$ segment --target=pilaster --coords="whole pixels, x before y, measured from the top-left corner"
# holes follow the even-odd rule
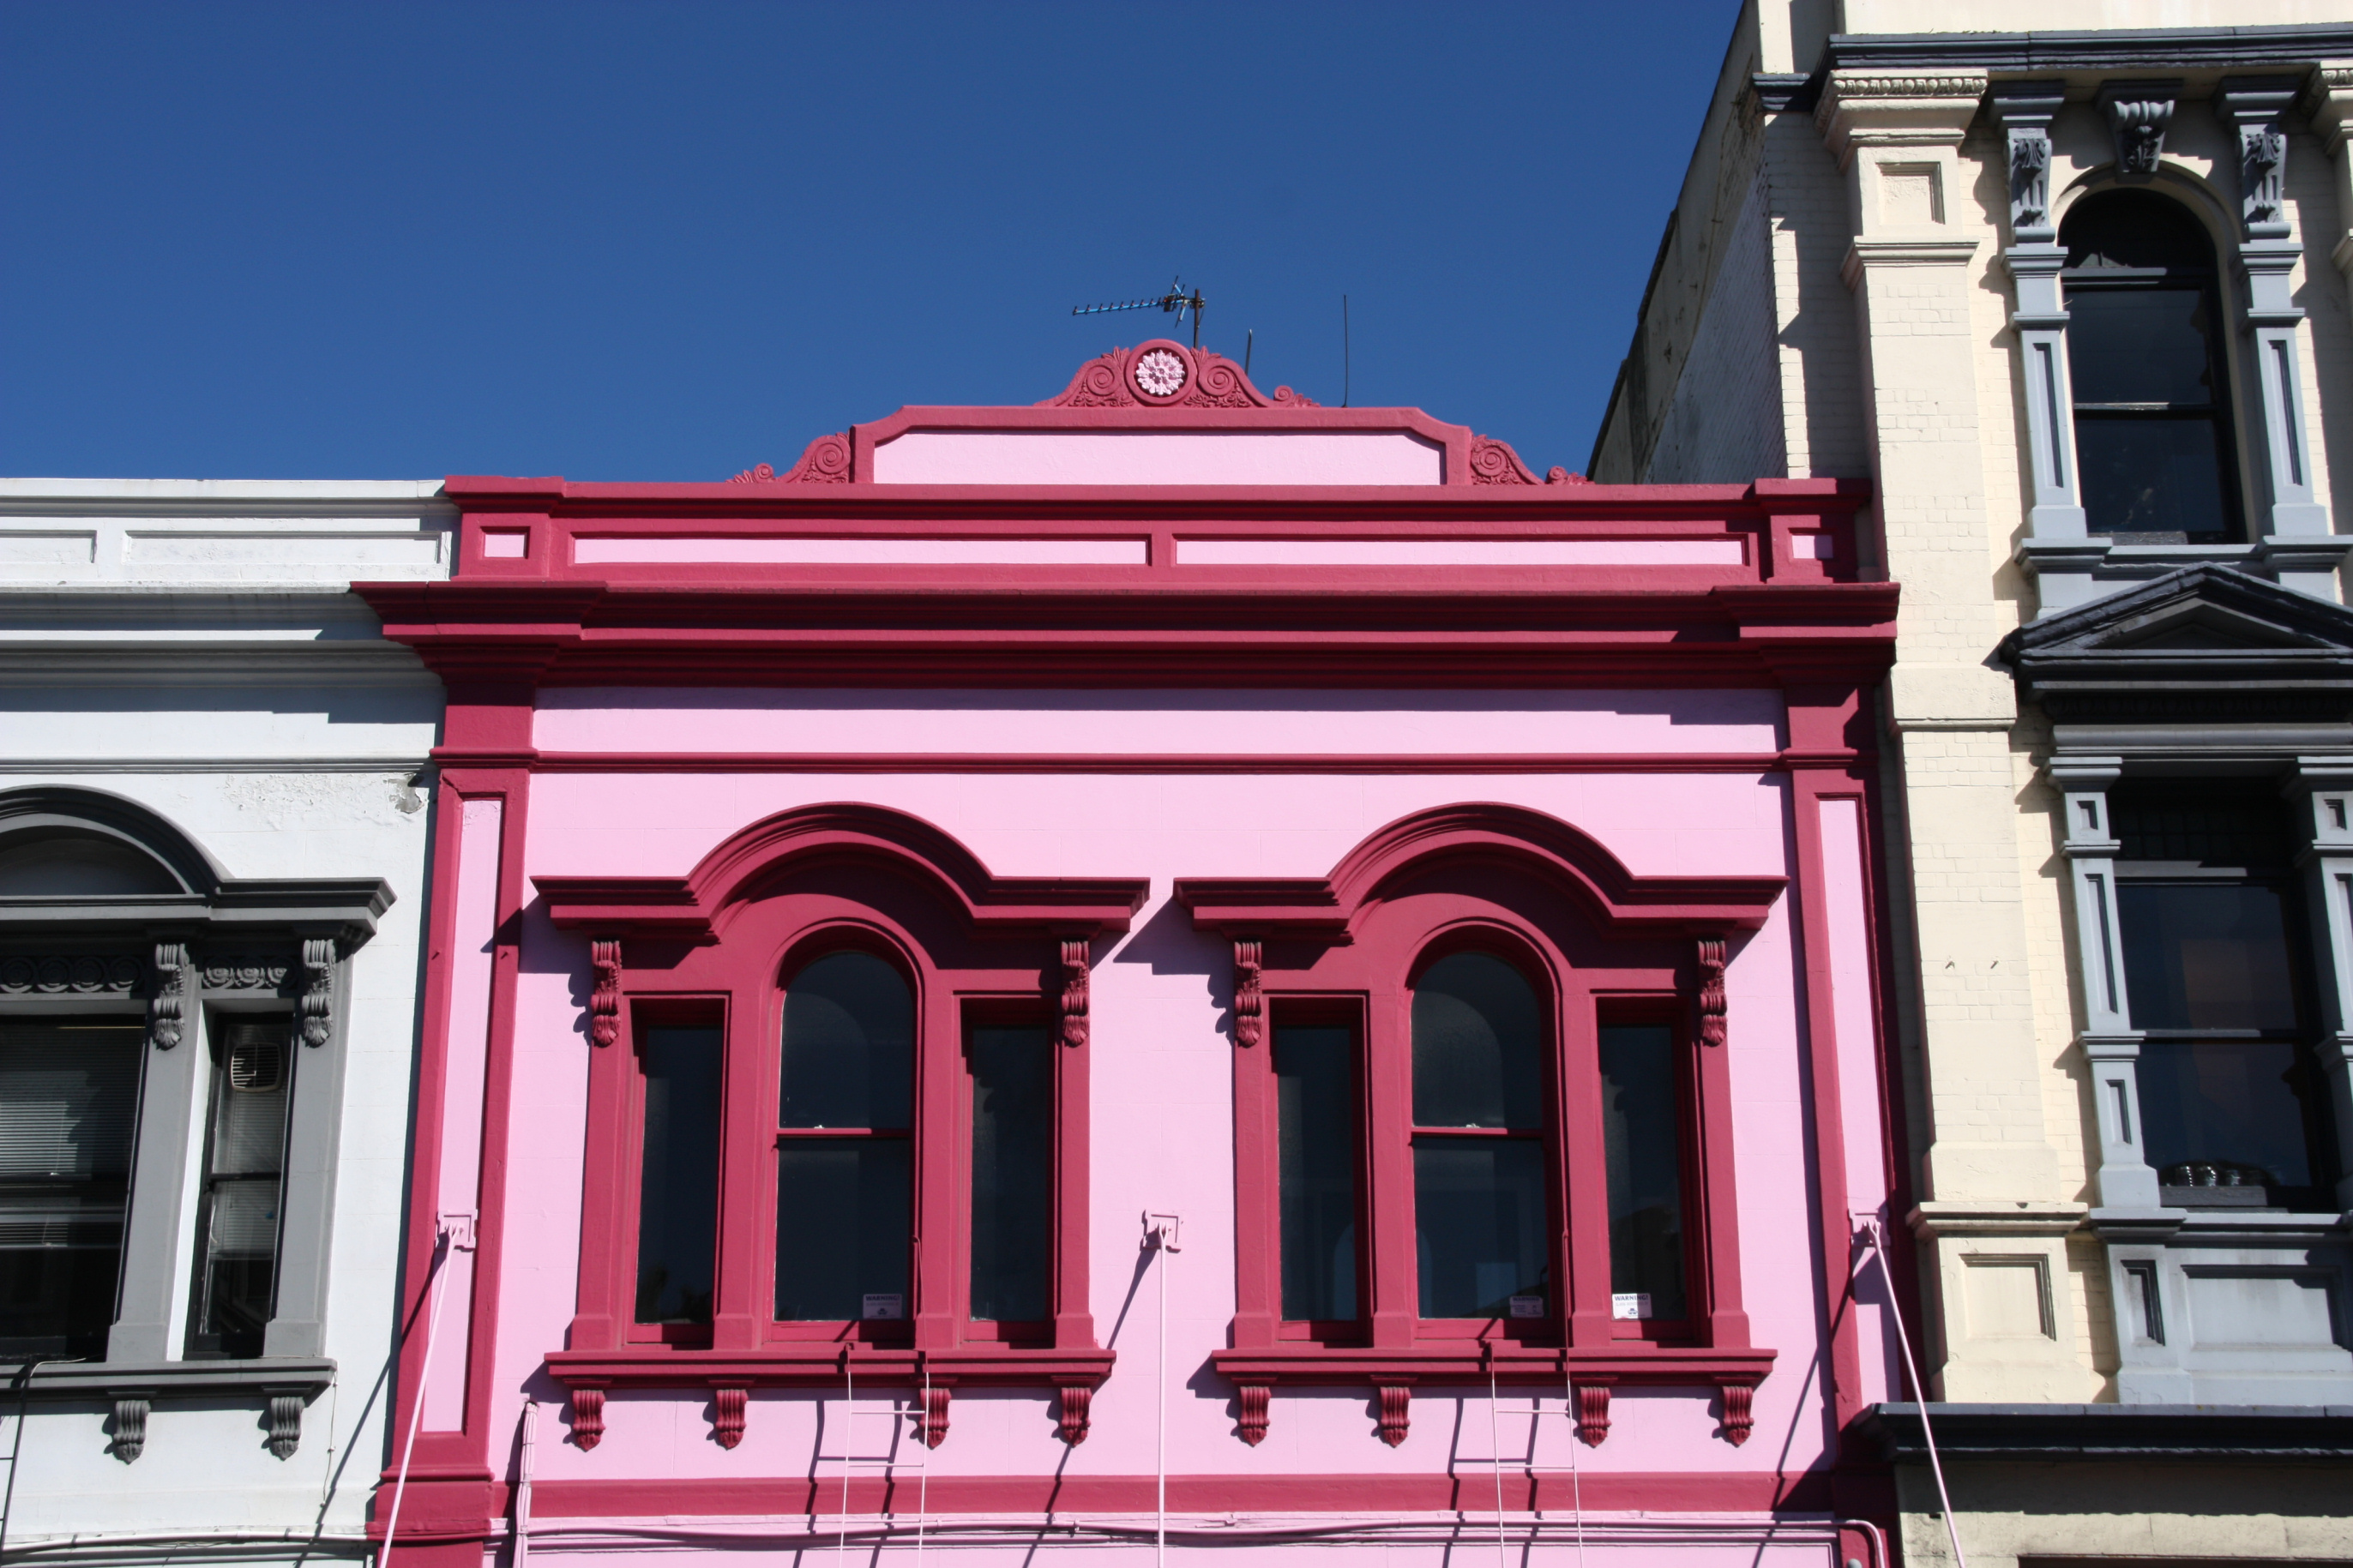
[[[1887,575],[1904,584],[1898,662],[1890,678],[1889,716],[1902,741],[1931,1131],[1925,1189],[1934,1201],[1968,1205],[2052,1198],[2058,1164],[2043,1131],[2009,736],[2017,705],[2010,681],[1986,665],[1986,651],[1998,639],[1971,307],[1984,237],[1957,153],[1988,87],[1984,75],[1968,71],[1835,72],[1825,89],[1815,120],[1844,173],[1853,238],[1842,274],[1856,298]]]
[[[2306,877],[2314,961],[2312,970],[2324,1032],[2316,1054],[2326,1079],[2339,1151],[2353,1152],[2353,759],[2301,757],[2285,790],[2296,807],[2299,830],[2309,836],[2298,857]],[[2338,1179],[2335,1199],[2341,1208],[2353,1212],[2353,1173]],[[2353,1159],[2340,1158],[2340,1163],[2353,1167]]]
[[[2301,94],[2305,83],[2293,77],[2224,79],[2213,95],[2214,112],[2236,145],[2242,237],[2237,255],[2245,289],[2244,332],[2248,341],[2247,373],[2254,383],[2262,420],[2261,443],[2253,456],[2261,503],[2257,555],[2274,567],[2283,584],[2333,599],[2336,552],[2296,548],[2299,541],[2321,542],[2330,534],[2330,520],[2312,484],[2310,437],[2305,412],[2299,333],[2305,312],[2292,301],[2293,272],[2303,253],[2287,220],[2283,192],[2288,140],[2281,121]]]

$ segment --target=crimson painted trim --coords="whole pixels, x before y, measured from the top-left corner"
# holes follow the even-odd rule
[[[1529,808],[1496,803],[1467,803],[1409,815],[1374,832],[1322,879],[1178,879],[1173,889],[1198,929],[1241,934],[1335,935],[1354,930],[1369,900],[1404,869],[1442,859],[1508,857],[1570,892],[1595,919],[1620,935],[1758,930],[1788,883],[1786,877],[1636,877],[1602,845],[1572,825]]]
[[[838,1388],[844,1383],[845,1353],[858,1382],[903,1383],[925,1378],[959,1386],[1022,1386],[1071,1383],[1093,1388],[1108,1376],[1116,1360],[1115,1352],[1078,1347],[1041,1349],[987,1343],[923,1349],[829,1342],[771,1342],[755,1352],[678,1350],[650,1345],[607,1350],[551,1352],[544,1360],[549,1373],[568,1388],[635,1388],[696,1387],[721,1382],[745,1386]]]
[[[1265,1512],[1493,1512],[1495,1479],[1482,1463],[1455,1474],[1168,1475],[1167,1506],[1184,1513]],[[1530,1475],[1506,1468],[1503,1479],[1506,1509],[1633,1510],[1677,1513],[1819,1511],[1828,1501],[1827,1476],[1820,1472],[1728,1471],[1630,1473],[1591,1468],[1574,1483],[1567,1474]],[[839,1479],[791,1477],[534,1481],[533,1491],[534,1519],[763,1518],[780,1524],[797,1515],[828,1520],[843,1508]],[[928,1477],[926,1503],[933,1514],[1152,1514],[1156,1478],[1148,1474],[1120,1476]],[[914,1512],[917,1479],[910,1473],[893,1480],[853,1476],[848,1490],[852,1515]]]
[[[557,928],[708,937],[722,925],[727,909],[758,894],[758,882],[772,880],[789,864],[814,858],[878,861],[911,874],[949,898],[976,932],[997,934],[1046,928],[1088,935],[1124,932],[1149,893],[1149,879],[997,878],[955,837],[912,815],[862,803],[834,803],[799,807],[772,816],[739,831],[709,852],[685,877],[538,877],[533,879]]]
[[[530,764],[540,773],[693,773],[1228,774],[1407,774],[1764,773],[1814,763],[1782,752],[1535,753],[997,752],[537,752]]]

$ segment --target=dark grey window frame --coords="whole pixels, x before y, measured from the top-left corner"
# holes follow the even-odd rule
[[[113,1451],[127,1462],[143,1450],[148,1407],[155,1397],[259,1397],[267,1403],[272,1451],[283,1459],[297,1450],[303,1406],[332,1383],[336,1366],[323,1352],[352,954],[371,938],[395,895],[381,879],[237,879],[227,876],[190,837],[144,806],[96,790],[49,786],[0,792],[0,846],[50,835],[110,839],[137,851],[165,871],[179,890],[166,894],[0,897],[0,1016],[117,1015],[146,1017],[129,1205],[115,1313],[102,1363],[0,1363],[0,1398],[114,1405]],[[191,1245],[189,1177],[211,1065],[205,1034],[216,1016],[287,1014],[297,1034],[274,1309],[258,1360],[183,1359],[185,1323],[173,1321]],[[76,965],[74,960],[132,958],[138,976],[126,984],[108,963]]]

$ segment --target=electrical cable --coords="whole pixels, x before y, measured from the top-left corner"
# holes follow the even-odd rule
[[[535,1399],[526,1399],[522,1414],[518,1480],[514,1502],[514,1517],[512,1531],[514,1546],[511,1568],[526,1568],[528,1551],[536,1426],[540,1405]]]
[[[9,1472],[5,1494],[0,1496],[0,1552],[5,1552],[7,1526],[13,1508],[13,1496],[21,1453],[24,1430],[29,1401],[29,1393],[34,1375],[39,1366],[49,1363],[49,1357],[28,1362],[20,1370],[18,1376],[18,1396],[16,1427],[9,1463]]]
[[[431,1302],[427,1317],[427,1331],[421,1352],[410,1426],[406,1436],[376,1568],[388,1568],[414,1451],[425,1408],[427,1385],[445,1290],[448,1259],[461,1245],[456,1226],[464,1222],[470,1230],[471,1215],[442,1215],[437,1228],[436,1248],[432,1265]]]
[[[1967,1560],[1960,1542],[1938,1451],[1936,1447],[1922,1379],[1915,1363],[1888,1260],[1883,1228],[1875,1215],[1855,1215],[1859,1236],[1866,1241],[1877,1260],[1881,1276],[1888,1294],[1889,1311],[1895,1324],[1903,1363],[1917,1403],[1926,1450],[1957,1568],[1967,1568]],[[1852,1277],[1849,1288],[1850,1299],[1853,1300]]]

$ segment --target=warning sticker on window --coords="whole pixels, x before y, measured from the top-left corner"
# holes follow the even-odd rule
[[[899,1293],[871,1293],[863,1296],[863,1318],[870,1321],[881,1320],[902,1320],[904,1316],[903,1294]]]
[[[1613,1318],[1617,1320],[1649,1320],[1652,1315],[1652,1298],[1648,1292],[1615,1293],[1612,1298]]]

